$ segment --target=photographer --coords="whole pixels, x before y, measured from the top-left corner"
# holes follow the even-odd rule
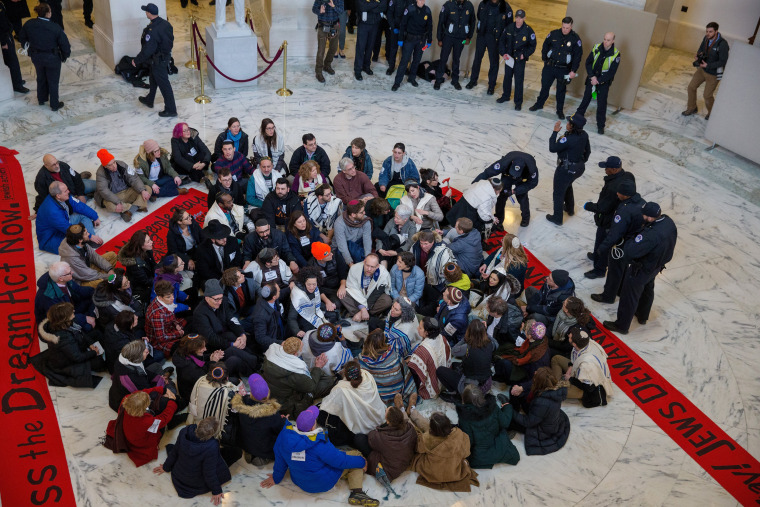
[[[698,112],[696,97],[697,89],[706,82],[703,94],[707,111],[705,119],[709,119],[714,102],[714,93],[721,78],[729,55],[729,44],[718,31],[719,25],[715,22],[711,22],[706,25],[706,34],[701,43],[695,61],[691,64],[697,68],[688,87],[688,97],[686,110],[682,112],[682,116],[690,116]]]
[[[318,41],[318,46],[315,69],[316,79],[323,84],[325,80],[322,71],[334,76],[335,72],[332,68],[331,64],[336,53],[338,43],[337,34],[340,26],[339,19],[344,10],[343,0],[315,0],[312,8],[312,12],[317,15],[318,21],[316,28]],[[327,55],[324,54],[327,45]]]

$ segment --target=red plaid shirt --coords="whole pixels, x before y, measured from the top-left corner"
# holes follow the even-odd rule
[[[157,349],[162,351],[168,356],[173,346],[182,338],[184,333],[176,328],[177,324],[184,327],[186,323],[181,319],[177,319],[173,312],[168,309],[159,302],[158,297],[152,301],[147,310],[145,321],[145,328],[146,334],[152,346]]]

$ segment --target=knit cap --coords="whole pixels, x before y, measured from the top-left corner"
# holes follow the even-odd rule
[[[260,401],[266,399],[269,394],[269,388],[266,382],[261,375],[257,374],[253,374],[249,376],[249,386],[251,393],[251,395],[255,400]]]
[[[108,164],[113,160],[116,158],[109,152],[105,149],[100,149],[96,154],[101,163],[104,167]]]
[[[319,413],[319,409],[315,406],[311,406],[303,411],[298,415],[296,423],[299,431],[304,432],[308,432],[312,430],[317,419]]]

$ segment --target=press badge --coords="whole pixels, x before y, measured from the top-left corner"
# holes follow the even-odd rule
[[[305,462],[305,451],[300,451],[298,452],[292,452],[291,455],[291,460],[294,461]]]

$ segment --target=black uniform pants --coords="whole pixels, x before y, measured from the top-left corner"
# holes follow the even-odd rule
[[[554,174],[553,185],[553,217],[561,222],[563,219],[563,209],[569,211],[574,211],[574,195],[572,183],[581,176],[585,170],[585,163],[572,163],[568,164],[561,164],[557,168]]]
[[[609,91],[609,85],[596,85],[597,99],[597,109],[596,113],[597,127],[600,128],[604,128],[606,123],[607,100]],[[592,84],[587,83],[585,87],[583,98],[577,110],[581,115],[584,115],[592,99]]]
[[[502,223],[505,217],[505,208],[510,195],[502,191],[497,198],[494,215],[499,223]],[[516,194],[515,197],[520,207],[522,221],[526,221],[530,219],[529,197],[527,192],[522,194]],[[513,187],[512,186],[504,189],[509,190]]]
[[[508,99],[511,95],[512,79],[514,76],[514,102],[515,106],[521,106],[523,101],[523,85],[526,61],[524,60],[514,60],[514,67],[511,68],[505,64],[505,71],[503,83],[503,91],[502,96]]]
[[[23,80],[17,55],[14,41],[10,33],[5,37],[0,38],[0,45],[6,45],[8,49],[2,49],[3,62],[8,66],[11,74],[12,85],[14,89],[18,89],[23,86],[22,82]]]
[[[50,100],[50,104],[51,108],[59,106],[59,84],[61,69],[61,61],[59,57],[52,53],[32,54],[32,59],[37,75],[37,97],[40,104]]]
[[[641,269],[637,269],[633,264],[628,270],[624,279],[620,295],[620,302],[618,307],[616,324],[618,328],[624,331],[628,330],[635,314],[639,320],[644,321],[648,320],[654,297],[654,291],[655,279],[660,270],[656,269],[648,272]]]
[[[436,83],[438,84],[443,83],[446,64],[451,53],[453,53],[452,60],[452,69],[451,80],[452,84],[459,82],[459,67],[461,55],[464,46],[461,39],[448,36],[445,35],[440,55],[439,67],[436,72]]]
[[[423,53],[422,48],[425,44],[425,39],[421,36],[410,36],[413,38],[407,38],[402,48],[402,54],[395,80],[395,85],[400,85],[406,72],[410,60],[411,58],[411,67],[409,73],[408,82],[416,82],[417,72],[421,59]]]
[[[91,21],[91,17],[93,10],[93,0],[83,0],[83,17],[85,22],[90,21]]]
[[[602,294],[602,297],[607,300],[614,300],[620,292],[626,269],[628,263],[621,259],[617,259],[613,258],[610,251],[608,258],[607,274],[604,287]]]
[[[482,36],[478,35],[476,41],[476,50],[470,77],[470,82],[477,83],[479,76],[481,67],[481,63],[487,49],[488,52],[489,65],[488,80],[488,88],[491,89],[495,88],[498,73],[500,56],[498,53],[498,43],[496,37],[492,34],[487,34]]]
[[[168,70],[168,58],[162,58],[158,57],[150,66],[150,73],[149,80],[150,88],[147,97],[148,102],[152,104],[154,101],[157,89],[159,88],[164,99],[164,110],[173,113],[177,113],[173,91],[169,81]]]
[[[387,20],[383,19],[381,22],[375,38],[372,55],[372,60],[376,62],[379,58],[383,34],[385,34],[385,51],[386,59],[390,69],[395,69],[398,46],[398,34],[393,32]]]
[[[536,102],[541,108],[548,98],[550,88],[556,79],[556,109],[559,113],[563,111],[566,91],[566,85],[565,76],[571,71],[566,67],[556,67],[549,64],[545,64],[542,71],[541,80],[541,90]]]
[[[371,57],[372,49],[379,26],[377,23],[371,24],[360,22],[358,26],[356,42],[356,46],[354,66],[354,74],[360,74],[362,70],[369,70],[371,67]]]
[[[605,273],[607,269],[609,259],[610,251],[609,249],[602,252],[598,252],[599,247],[606,237],[609,229],[604,227],[597,227],[594,246],[593,249],[593,261],[594,271],[601,273]]]

